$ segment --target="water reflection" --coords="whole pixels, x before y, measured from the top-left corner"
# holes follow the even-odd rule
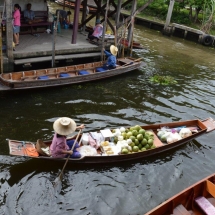
[[[204,119],[210,116],[215,118],[214,107],[215,102],[214,85],[214,51],[206,47],[173,37],[168,38],[155,31],[136,25],[134,38],[141,43],[147,49],[134,51],[133,55],[144,59],[147,65],[127,74],[101,81],[43,90],[17,93],[0,93],[1,108],[0,115],[1,122],[0,133],[0,145],[1,149],[0,164],[1,171],[0,176],[1,185],[0,204],[0,214],[16,214],[42,214],[112,214],[143,214],[160,203],[188,186],[214,172],[215,166],[214,157],[215,149],[214,144],[215,132],[203,136],[181,147],[151,158],[109,166],[80,166],[69,164],[64,173],[61,193],[54,193],[52,183],[62,168],[63,163],[10,157],[7,144],[6,138],[33,141],[39,138],[46,139],[52,138],[53,131],[52,124],[57,117],[66,116],[73,118],[79,124],[86,123],[86,132],[107,127],[117,127],[138,124],[148,124],[197,118]],[[148,79],[155,74],[172,76],[178,83],[174,85],[164,86],[154,85]]]

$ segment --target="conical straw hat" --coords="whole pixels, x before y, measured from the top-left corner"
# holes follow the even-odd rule
[[[75,121],[70,118],[66,117],[63,117],[58,119],[54,122],[53,127],[54,131],[58,134],[63,135],[68,135],[72,133],[76,130],[76,125]]]

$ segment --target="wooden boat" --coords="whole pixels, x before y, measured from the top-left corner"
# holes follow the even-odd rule
[[[157,124],[140,126],[147,131],[149,130],[153,132],[154,136],[154,144],[155,148],[140,152],[123,155],[121,154],[118,155],[104,156],[101,155],[101,151],[99,148],[97,151],[97,156],[85,156],[78,159],[70,159],[71,162],[83,164],[107,164],[116,163],[135,160],[141,159],[161,153],[172,149],[178,147],[195,138],[206,133],[215,129],[215,121],[211,118],[202,121],[198,120],[181,121],[176,122]],[[157,135],[157,130],[167,125],[169,128],[173,128],[181,126],[192,127],[197,127],[199,132],[194,133],[190,136],[182,139],[176,142],[170,144],[166,144],[160,141]],[[38,144],[27,141],[8,140],[9,147],[10,151],[10,155],[19,156],[25,156],[39,159],[58,160],[63,160],[66,158],[54,158],[45,156],[41,154],[41,155],[35,157],[28,154],[27,152],[36,148],[39,149]],[[47,145],[51,145],[51,140],[43,142]],[[37,151],[40,152],[40,150]]]
[[[65,2],[65,6],[69,8],[73,8],[74,10],[75,6],[75,3],[74,2],[66,1]],[[97,9],[93,7],[89,7],[89,13],[96,13]],[[55,3],[56,3],[63,6],[64,4],[64,0],[56,0]],[[81,4],[80,6],[80,10],[83,10],[83,6]]]
[[[132,45],[133,49],[144,49],[144,47],[139,43],[135,41],[133,41],[133,47]],[[121,39],[120,43],[121,41],[121,45],[122,43],[125,47],[129,47],[128,46],[129,41],[126,39]]]
[[[215,213],[215,173],[214,173],[184,190],[178,194],[174,196],[146,214],[144,215],[200,215],[214,215]]]
[[[132,45],[133,49],[144,49],[144,48],[139,42],[133,41],[133,47]],[[128,40],[123,38],[121,38],[120,41],[120,43],[126,47],[128,47]],[[93,30],[94,29],[90,26],[86,26],[85,31],[88,32],[92,32]],[[95,44],[94,42],[93,44]]]
[[[98,80],[118,75],[123,74],[136,69],[140,67],[141,62],[141,58],[136,59],[132,58],[117,58],[117,66],[115,69],[98,72],[99,68],[103,66],[104,62],[98,62],[83,64],[76,65],[64,67],[53,68],[37,70],[25,71],[20,72],[4,73],[0,75],[0,90],[17,90],[41,88],[59,86],[80,83]]]

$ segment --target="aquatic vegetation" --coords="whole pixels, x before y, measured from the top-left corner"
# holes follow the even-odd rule
[[[152,76],[149,80],[152,82],[157,83],[162,85],[166,85],[175,84],[178,82],[175,80],[174,79],[174,78],[170,76],[165,76],[156,75]]]

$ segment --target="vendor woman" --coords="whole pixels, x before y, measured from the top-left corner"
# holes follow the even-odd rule
[[[74,140],[69,140],[69,142],[66,138],[66,136],[72,133],[77,129],[82,129],[85,127],[84,124],[77,126],[76,125],[75,121],[70,118],[66,117],[63,117],[56,120],[53,125],[53,128],[55,132],[54,137],[52,141],[52,143],[50,147],[51,156],[57,158],[63,158],[69,156],[72,158],[80,158],[81,156],[77,149],[79,146],[78,142],[74,147],[73,152],[71,149],[74,143]]]

